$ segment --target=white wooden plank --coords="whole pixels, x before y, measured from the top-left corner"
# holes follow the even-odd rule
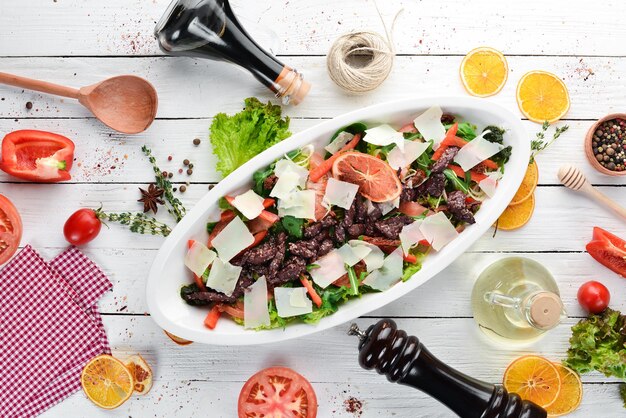
[[[228,64],[199,59],[152,57],[131,59],[125,58],[2,58],[2,66],[4,71],[74,86],[89,85],[107,77],[126,73],[140,75],[154,83],[159,95],[159,118],[206,118],[221,112],[231,113],[241,109],[244,97],[257,96],[265,100],[274,97],[270,92],[248,75]],[[370,94],[359,96],[346,95],[328,78],[325,57],[292,57],[292,64],[303,71],[312,85],[310,93],[301,105],[287,109],[286,113],[293,117],[332,117],[350,110],[390,100],[420,96],[466,95],[459,78],[458,71],[462,56],[403,56],[396,59],[394,69],[384,84]],[[619,112],[626,108],[626,97],[623,93],[622,74],[626,73],[626,58],[586,57],[516,57],[509,58],[510,75],[508,83],[498,95],[488,99],[501,104],[518,114],[515,93],[517,81],[526,71],[539,69],[553,72],[565,80],[571,96],[572,106],[566,117],[570,119],[591,119],[600,117],[610,112]],[[9,118],[36,117],[84,117],[89,115],[87,110],[68,99],[61,99],[0,85],[0,116]],[[29,111],[24,107],[27,101],[33,102],[33,109]],[[593,75],[588,74],[587,68],[592,69]]]
[[[113,353],[121,358],[134,353],[141,353],[153,365],[155,378],[166,380],[206,380],[212,382],[243,382],[257,370],[276,364],[283,364],[300,371],[313,382],[343,383],[347,381],[363,383],[377,379],[376,373],[361,369],[357,362],[358,338],[346,335],[349,323],[302,338],[259,346],[213,346],[196,343],[186,346],[178,346],[168,338],[149,316],[104,316],[104,322]],[[479,379],[495,383],[500,382],[507,365],[514,359],[523,354],[536,353],[555,361],[565,358],[571,327],[578,320],[570,319],[550,332],[539,342],[523,348],[507,346],[497,346],[483,336],[472,319],[420,319],[395,319],[399,328],[417,337],[436,357],[462,372]],[[619,382],[614,378],[607,378],[598,373],[591,373],[581,376],[585,383],[603,382]],[[377,322],[379,318],[361,318],[356,321],[363,330]]]
[[[527,225],[517,231],[500,231],[492,238],[493,230],[488,231],[469,251],[584,251],[585,244],[591,239],[592,225],[598,225],[625,237],[623,222],[611,213],[602,209],[585,197],[562,187],[539,187],[536,192],[535,214]],[[143,207],[138,203],[139,193],[135,184],[57,184],[53,185],[6,183],[0,185],[0,192],[12,199],[22,214],[25,226],[23,243],[34,243],[41,247],[63,247],[65,243],[62,234],[62,226],[69,215],[81,206],[96,208],[102,204],[105,210],[113,212],[138,210]],[[132,239],[116,225],[112,225],[110,230],[104,229],[100,237],[90,244],[91,248],[142,249],[156,249],[161,245],[162,237],[134,235]],[[188,208],[207,192],[207,184],[191,184],[181,198]],[[597,189],[613,198],[619,203],[626,206],[626,197],[620,188],[602,186]],[[173,225],[166,212],[161,208],[158,217]]]
[[[187,418],[231,418],[236,416],[237,399],[243,383],[239,382],[213,382],[201,380],[181,380],[174,379],[157,381],[151,392],[144,397],[133,397],[119,408],[112,411],[100,410],[89,401],[81,391],[41,415],[41,418],[72,417],[75,411],[82,411],[92,418],[162,417],[179,416]],[[323,418],[363,418],[384,417],[413,418],[446,418],[457,417],[449,409],[423,393],[404,386],[389,383],[379,376],[371,376],[370,381],[356,382],[351,379],[338,383],[312,382],[318,399],[318,417]],[[576,418],[585,418],[591,416],[600,416],[608,418],[619,417],[622,413],[617,393],[617,385],[609,384],[585,384],[583,401],[579,409],[567,417]],[[346,410],[345,402],[353,396],[362,402],[362,416]]]
[[[585,253],[537,253],[533,254],[519,253],[504,254],[496,253],[466,253],[445,270],[417,289],[389,305],[371,313],[370,316],[395,317],[472,317],[472,312],[469,298],[475,280],[483,269],[491,263],[504,257],[513,256],[528,257],[541,263],[552,273],[559,286],[562,298],[569,315],[579,317],[584,315],[576,299],[577,288],[583,283],[590,280],[601,280],[609,289],[616,307],[620,307],[619,303],[626,299],[626,289],[622,278],[602,266]],[[102,268],[113,283],[113,290],[104,296],[99,305],[102,313],[123,313],[144,314],[147,310],[145,299],[145,285],[151,263],[157,250],[126,250],[94,248],[87,246],[81,249]],[[61,248],[43,248],[39,250],[49,259],[60,252]],[[441,295],[445,295],[445,299],[442,303]]]
[[[443,3],[436,0],[417,1],[378,1],[385,22],[390,26],[394,15],[403,8],[395,26],[394,41],[398,54],[464,54],[477,46],[491,45],[511,54],[562,54],[625,55],[626,47],[618,40],[626,37],[626,30],[613,19],[626,13],[623,3],[616,1],[594,2],[558,0],[547,3],[540,0],[512,3],[502,8],[487,0],[468,2],[456,0]],[[4,0],[0,10],[0,25],[4,28],[1,55],[127,55],[160,53],[152,36],[156,21],[161,17],[170,0],[140,1],[115,0],[94,4],[78,0],[58,1],[37,0],[26,3],[15,0]],[[295,0],[269,3],[232,0],[233,7],[239,15],[274,31],[279,41],[277,50],[281,54],[326,54],[333,40],[341,34],[354,30],[373,30],[383,34],[384,30],[373,1],[346,0],[335,4],[330,9],[326,0]]]
[[[153,176],[146,159],[140,149],[142,144],[147,144],[152,150],[163,170],[171,171],[175,174],[174,181],[217,182],[222,178],[215,170],[216,157],[212,154],[208,133],[211,123],[211,119],[167,120],[157,120],[149,131],[132,137],[113,133],[94,119],[0,119],[0,132],[8,132],[19,129],[32,129],[47,130],[65,135],[76,143],[75,162],[71,173],[73,177],[72,182],[125,183],[131,182],[144,183],[153,181]],[[570,128],[561,138],[537,158],[540,169],[540,184],[547,185],[559,184],[556,173],[564,161],[580,166],[587,175],[590,182],[599,185],[624,185],[624,178],[607,176],[599,173],[591,168],[582,149],[584,137],[593,121],[567,121]],[[296,133],[320,123],[321,119],[298,119],[291,119],[291,132]],[[194,163],[194,175],[190,177],[185,172],[178,174],[186,157]],[[525,120],[529,141],[540,129],[539,125]],[[0,181],[20,181],[0,171]],[[197,148],[192,142],[194,138],[200,138],[202,142]],[[173,158],[171,162],[166,160],[170,154]],[[547,136],[552,134],[552,127]]]

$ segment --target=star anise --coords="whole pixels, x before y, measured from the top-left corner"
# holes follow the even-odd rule
[[[151,210],[156,214],[158,210],[157,204],[163,205],[166,202],[160,197],[164,195],[164,190],[160,188],[153,184],[150,184],[147,191],[139,187],[142,197],[138,201],[144,203],[144,213],[145,213]]]

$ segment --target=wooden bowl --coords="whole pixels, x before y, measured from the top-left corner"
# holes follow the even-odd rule
[[[611,176],[626,176],[626,170],[619,172],[610,170],[602,166],[597,160],[593,152],[592,141],[595,130],[596,131],[600,124],[606,121],[618,118],[626,120],[626,113],[613,113],[599,119],[591,126],[586,135],[584,143],[585,153],[590,164],[600,173]]]

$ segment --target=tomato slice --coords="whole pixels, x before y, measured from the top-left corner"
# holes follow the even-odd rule
[[[22,235],[22,221],[17,209],[9,199],[2,195],[0,195],[0,265],[8,261],[18,249]]]
[[[240,394],[238,404],[238,418],[315,418],[317,414],[317,398],[312,386],[304,377],[289,368],[281,367],[271,367],[258,372],[245,383]]]

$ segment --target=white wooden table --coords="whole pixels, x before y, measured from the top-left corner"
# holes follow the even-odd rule
[[[457,76],[462,55],[479,45],[490,45],[506,53],[510,68],[509,81],[501,93],[490,99],[516,112],[515,95],[516,80],[529,69],[550,70],[565,79],[573,103],[565,121],[571,130],[539,158],[540,184],[536,193],[536,211],[529,225],[515,232],[488,233],[450,267],[416,291],[358,321],[363,327],[382,317],[395,317],[400,326],[418,336],[440,359],[477,378],[499,383],[507,363],[520,354],[538,352],[556,361],[564,357],[572,324],[584,315],[574,298],[580,283],[599,278],[611,289],[613,308],[626,310],[626,282],[591,259],[583,250],[595,224],[626,237],[625,223],[558,185],[555,173],[562,162],[579,163],[595,185],[624,205],[623,180],[601,176],[590,170],[581,149],[584,134],[595,118],[626,109],[626,26],[624,1],[534,0],[501,3],[484,0],[379,1],[386,22],[401,8],[394,35],[398,55],[391,76],[376,92],[355,98],[339,92],[326,75],[325,54],[337,35],[355,29],[383,30],[372,0],[291,0],[262,2],[238,0],[234,7],[275,31],[282,40],[278,51],[285,62],[303,71],[314,88],[301,106],[284,110],[292,119],[292,132],[297,132],[320,121],[366,105],[409,96],[465,94]],[[87,85],[112,75],[131,73],[146,77],[157,87],[160,101],[158,119],[148,131],[133,138],[110,131],[74,102],[0,86],[0,133],[26,128],[49,130],[69,136],[77,145],[72,182],[50,185],[20,183],[0,172],[0,192],[13,199],[25,221],[23,244],[31,243],[49,257],[66,247],[61,228],[67,217],[79,207],[103,207],[110,211],[137,210],[138,189],[153,180],[152,172],[139,147],[148,143],[164,169],[175,171],[185,157],[196,165],[188,191],[180,197],[189,208],[219,179],[207,137],[212,115],[218,112],[236,113],[248,95],[268,99],[272,96],[252,78],[223,63],[162,56],[151,35],[169,0],[30,0],[3,0],[0,6],[0,70],[75,86]],[[144,287],[148,269],[163,238],[134,235],[114,225],[83,250],[106,270],[115,288],[99,303],[115,355],[142,353],[155,369],[155,384],[149,396],[134,398],[115,411],[98,410],[80,392],[43,415],[47,417],[234,417],[241,383],[260,368],[278,364],[293,367],[311,380],[318,394],[321,417],[351,417],[342,404],[351,395],[363,401],[364,417],[451,417],[446,408],[419,392],[387,383],[384,378],[358,368],[355,339],[346,335],[344,326],[295,341],[258,347],[175,346],[147,315]],[[544,263],[555,275],[571,317],[535,346],[517,351],[493,346],[480,335],[471,317],[469,294],[477,272],[496,259],[517,253]],[[618,381],[596,374],[584,375],[584,401],[574,417],[616,417],[625,415],[618,394]],[[526,121],[529,141],[540,126]],[[197,150],[191,143],[196,136],[204,140]],[[186,175],[176,175],[174,181],[186,182]]]

